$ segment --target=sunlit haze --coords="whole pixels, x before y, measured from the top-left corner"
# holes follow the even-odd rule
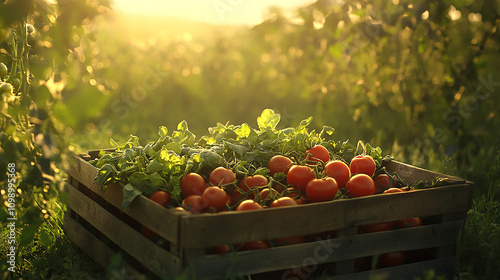
[[[128,14],[149,15],[181,18],[185,19],[224,25],[229,24],[238,24],[252,25],[260,23],[267,10],[271,6],[275,6],[287,9],[294,8],[316,2],[313,0],[217,0],[194,0],[172,1],[144,0],[142,1],[132,0],[113,0],[113,7],[115,11]]]

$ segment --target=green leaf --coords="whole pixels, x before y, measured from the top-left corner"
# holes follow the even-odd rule
[[[48,230],[44,229],[39,233],[38,239],[41,245],[48,247],[52,246],[54,243],[54,241],[51,236],[47,231]]]
[[[150,175],[149,179],[151,183],[151,185],[157,189],[163,187],[167,186],[167,184],[166,180],[162,178],[160,174],[156,173],[154,173]]]
[[[163,168],[163,165],[156,160],[151,160],[147,167],[147,172],[150,173],[160,172]]]
[[[112,138],[111,137],[110,142],[111,146],[116,148],[119,147],[119,144]]]
[[[141,195],[142,192],[134,187],[133,185],[129,183],[130,184],[125,185],[123,189],[123,197],[122,210],[126,208],[137,196]]]
[[[334,134],[335,129],[329,126],[323,126],[323,128],[320,134],[323,138],[324,136],[322,135],[326,135],[325,134],[330,136]]]
[[[182,121],[178,124],[177,129],[181,131],[187,131],[188,129],[188,125],[186,121],[184,120]]]
[[[114,166],[108,163],[106,163],[100,168],[96,177],[94,180],[95,183],[99,185],[104,185],[113,179],[113,177],[117,175],[118,172]]]
[[[160,137],[164,137],[167,136],[168,131],[167,127],[163,126],[160,126],[158,133],[158,134]]]
[[[275,113],[274,110],[270,109],[265,109],[262,113],[257,119],[258,126],[261,131],[268,129],[274,130],[279,122],[281,117],[280,115]]]
[[[250,149],[249,148],[242,145],[234,144],[229,142],[225,142],[226,145],[234,152],[241,157],[242,156],[248,152],[249,152]]]
[[[243,138],[247,138],[249,136],[252,129],[250,127],[247,123],[243,123],[243,124],[233,131],[240,137]]]
[[[297,128],[297,130],[304,129],[312,122],[312,117],[308,117],[307,119],[302,120]]]
[[[149,179],[149,175],[143,172],[134,172],[129,178],[129,183],[138,188],[145,187],[143,186],[147,185]]]
[[[167,149],[172,151],[178,154],[182,153],[181,152],[181,144],[177,142],[170,142],[172,143],[167,143],[164,147]]]

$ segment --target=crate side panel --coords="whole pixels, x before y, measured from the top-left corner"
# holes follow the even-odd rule
[[[159,276],[166,277],[172,274],[180,271],[183,262],[177,257],[163,249],[157,246],[152,242],[111,214],[89,198],[85,196],[72,186],[70,186],[70,204],[72,209],[79,215],[108,237],[112,241],[144,265],[150,270]]]
[[[181,247],[186,248],[196,248],[209,246],[258,240],[267,240],[276,238],[305,235],[352,227],[367,224],[414,217],[436,215],[459,212],[467,212],[468,206],[470,184],[453,186],[408,192],[341,200],[282,208],[257,210],[256,211],[192,215],[186,216],[181,222]],[[290,227],[291,220],[293,224],[306,225],[308,227]]]
[[[126,208],[122,211],[157,233],[170,242],[178,244],[178,228],[179,220],[182,215],[179,211],[172,211],[160,206],[144,196],[140,195]],[[86,161],[80,158],[76,158],[78,162],[68,171],[69,175],[79,182],[79,189],[88,196],[93,197],[96,195],[101,197],[121,211],[123,199],[123,193],[122,186],[118,184],[113,184],[108,187],[105,192],[102,192],[102,186],[94,183],[94,179],[97,174],[97,169]],[[157,217],[163,217],[160,219]]]
[[[336,280],[350,280],[354,279],[359,280],[386,280],[390,279],[405,280],[414,279],[419,276],[424,277],[426,272],[433,270],[437,276],[442,275],[446,276],[446,279],[452,279],[456,266],[456,260],[453,258],[446,258],[421,262],[402,265],[393,267],[360,272],[347,275],[335,276],[327,279]]]
[[[313,262],[318,264],[336,262],[349,261],[359,257],[376,255],[396,251],[403,251],[438,247],[456,244],[458,232],[461,225],[461,221],[452,221],[447,223],[403,229],[367,234],[352,235],[306,243],[261,250],[224,255],[211,255],[187,260],[187,265],[194,269],[199,277],[208,277],[216,272],[223,273],[217,277],[222,277],[229,266],[236,274],[241,275],[253,274],[307,265],[307,262]]]
[[[66,213],[63,219],[64,223],[64,231],[69,240],[83,251],[103,268],[107,268],[111,258],[118,253],[111,249],[99,239],[94,236],[84,227]],[[125,270],[121,272],[124,276],[128,276],[138,280],[146,279],[145,276],[127,264],[123,264]]]
[[[443,178],[447,178],[448,182],[456,184],[461,184],[467,182],[463,179],[458,177],[435,172],[414,166],[400,162],[396,161],[391,161],[383,164],[390,173],[397,172],[400,177],[408,184],[412,183],[416,181],[423,181],[430,182],[434,180],[439,177]]]

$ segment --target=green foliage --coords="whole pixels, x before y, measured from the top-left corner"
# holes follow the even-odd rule
[[[469,211],[466,225],[463,230],[463,234],[458,253],[459,257],[459,267],[461,274],[461,278],[466,279],[496,279],[500,273],[500,269],[497,264],[500,257],[500,201],[489,201],[484,195],[476,200],[471,210]]]
[[[63,136],[64,127],[52,113],[54,106],[60,99],[61,88],[65,86],[56,77],[67,73],[65,57],[74,50],[72,39],[81,40],[73,36],[73,28],[81,28],[81,23],[92,15],[73,11],[74,5],[87,6],[86,1],[65,1],[61,4],[38,0],[25,0],[21,1],[1,1],[0,6],[0,157],[0,181],[2,186],[1,195],[0,221],[2,225],[1,270],[7,273],[10,266],[5,260],[10,248],[15,248],[16,272],[8,275],[12,277],[23,276],[24,272],[31,269],[32,264],[23,260],[51,249],[62,235],[62,215],[65,207],[60,201],[59,192],[64,184],[62,171],[68,152],[67,143]],[[14,218],[15,230],[5,226],[11,222],[8,218]],[[95,2],[88,12],[103,7]],[[6,239],[10,234],[10,229],[16,234],[14,239]],[[7,186],[14,191],[8,191]]]

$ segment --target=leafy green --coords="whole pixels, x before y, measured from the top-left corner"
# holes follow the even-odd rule
[[[258,130],[245,123],[237,125],[219,123],[214,127],[209,127],[209,135],[204,135],[197,140],[193,133],[189,131],[187,122],[183,121],[177,126],[177,130],[168,135],[168,129],[162,125],[158,130],[158,139],[149,142],[144,147],[140,145],[138,137],[132,136],[123,143],[114,142],[116,149],[112,152],[102,152],[99,159],[91,161],[99,170],[95,180],[96,184],[107,185],[113,183],[120,182],[125,185],[123,190],[124,200],[123,207],[127,206],[136,197],[140,194],[148,196],[158,189],[169,191],[176,205],[180,205],[182,201],[180,186],[181,177],[190,172],[196,172],[207,178],[212,170],[220,166],[231,168],[240,178],[245,176],[258,174],[268,176],[269,172],[267,166],[270,159],[274,156],[280,154],[293,158],[296,163],[305,164],[304,154],[307,149],[318,144],[324,145],[332,154],[334,158],[340,158],[348,162],[354,156],[364,153],[371,155],[379,165],[384,160],[389,160],[383,157],[381,149],[359,141],[356,147],[346,141],[342,142],[331,139],[334,131],[332,127],[324,126],[319,133],[307,127],[313,122],[311,117],[302,120],[297,127],[277,129],[281,116],[270,109],[265,109],[257,119]],[[284,179],[279,175],[275,175],[277,181]],[[228,193],[234,186],[227,186]]]

